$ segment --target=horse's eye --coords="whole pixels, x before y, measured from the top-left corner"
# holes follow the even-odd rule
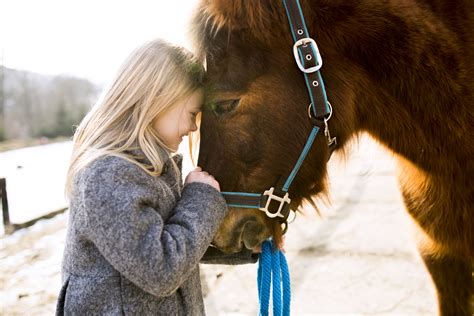
[[[240,101],[240,99],[229,99],[231,100],[226,100],[218,101],[211,103],[208,105],[210,110],[212,110],[215,114],[220,115],[229,114],[235,111],[239,105]]]

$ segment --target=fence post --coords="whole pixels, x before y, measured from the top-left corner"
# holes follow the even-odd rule
[[[8,234],[12,232],[12,227],[10,221],[8,203],[6,187],[6,179],[4,178],[0,178],[0,192],[2,204],[2,212],[3,218],[4,232]]]

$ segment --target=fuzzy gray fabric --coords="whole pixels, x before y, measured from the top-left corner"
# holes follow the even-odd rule
[[[63,286],[58,301],[56,313],[70,315],[204,315],[204,307],[200,282],[198,262],[205,252],[227,211],[225,201],[219,192],[211,186],[203,183],[190,183],[183,187],[180,175],[176,176],[170,160],[166,163],[163,175],[153,178],[137,166],[119,157],[108,156],[96,160],[79,172],[74,182],[62,269]],[[181,170],[182,156],[178,155],[174,158]]]

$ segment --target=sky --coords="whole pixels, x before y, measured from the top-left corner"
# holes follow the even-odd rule
[[[178,44],[189,46],[187,39],[188,22],[198,0],[118,0],[114,1],[106,0],[0,0],[0,63],[7,67],[54,75],[61,74],[84,77],[102,85],[110,81],[128,54],[137,46],[146,41],[159,37]]]

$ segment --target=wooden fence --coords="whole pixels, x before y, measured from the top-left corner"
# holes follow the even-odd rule
[[[6,179],[4,178],[0,178],[0,193],[2,204],[1,202],[2,208],[2,212],[3,222],[5,234],[10,234],[19,229],[24,228],[31,226],[41,219],[46,219],[51,218],[59,214],[64,212],[68,208],[62,208],[50,212],[45,215],[36,218],[23,223],[11,223],[10,218],[7,192]]]

